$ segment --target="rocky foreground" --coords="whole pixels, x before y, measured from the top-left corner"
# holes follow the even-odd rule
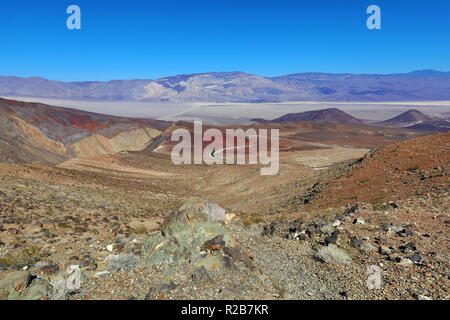
[[[404,213],[410,210],[423,211],[428,204],[425,200],[422,207],[405,202],[391,203],[373,219],[375,208],[361,204],[330,215],[308,219],[289,220],[246,226],[231,213],[211,202],[192,199],[168,216],[158,229],[148,234],[133,231],[115,236],[98,238],[93,225],[102,230],[113,221],[119,226],[123,225],[122,216],[94,216],[77,223],[86,225],[85,230],[79,230],[71,237],[51,232],[30,217],[21,221],[21,225],[35,225],[36,232],[22,236],[35,246],[21,246],[19,241],[1,244],[0,273],[0,298],[5,299],[277,299],[449,299],[448,236],[449,216],[436,209],[434,218],[438,227],[426,233],[423,225],[404,221]],[[1,234],[17,239],[22,231],[9,226],[14,222],[4,214],[1,218]],[[78,222],[60,219],[55,225],[69,224]],[[39,240],[44,234],[46,239],[43,248],[39,247]]]

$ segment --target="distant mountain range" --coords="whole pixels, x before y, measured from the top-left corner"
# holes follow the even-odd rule
[[[225,102],[247,102],[251,103],[264,102],[311,101],[401,101],[450,100],[450,72],[442,72],[431,70],[423,70],[402,74],[339,74],[317,73],[301,73],[271,78],[240,72],[217,72],[181,75],[153,80],[117,80],[106,82],[60,82],[36,77],[26,78],[7,76],[0,76],[0,96],[11,96],[83,100],[116,101]]]
[[[393,118],[383,121],[373,123],[373,125],[395,128],[404,128],[422,131],[437,132],[445,132],[450,130],[450,122],[442,119],[431,117],[417,110],[409,110]],[[297,122],[330,122],[348,124],[363,124],[362,120],[358,119],[343,111],[336,108],[329,108],[327,109],[323,109],[297,113],[290,113],[272,120],[268,120],[260,118],[251,119],[251,121],[262,123],[274,123]]]

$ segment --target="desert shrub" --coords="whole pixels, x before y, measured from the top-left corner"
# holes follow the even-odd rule
[[[351,257],[349,256],[347,252],[332,244],[328,244],[330,245],[323,247],[318,250],[317,255],[321,260],[328,263],[330,262],[344,264],[350,264],[352,261]]]
[[[286,294],[286,289],[282,286],[277,284],[276,282],[272,281],[272,284],[274,288],[278,293],[280,299],[284,299]]]
[[[106,262],[108,263],[107,268],[107,270],[112,271],[128,270],[136,268],[139,266],[140,261],[139,257],[133,254],[124,254],[120,255],[111,255],[106,258]]]
[[[0,257],[0,266],[3,268],[9,268],[20,269],[25,266],[29,266],[34,264],[41,259],[41,248],[33,245],[22,247],[22,248],[16,252],[12,253],[9,253],[5,255]]]

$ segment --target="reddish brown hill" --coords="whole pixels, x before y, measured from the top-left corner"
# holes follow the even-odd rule
[[[329,108],[327,109],[315,110],[311,111],[296,113],[290,113],[278,118],[268,121],[260,118],[252,119],[252,121],[264,123],[265,122],[281,123],[286,122],[316,122],[314,121],[328,122],[345,123],[362,124],[362,121],[336,108]]]
[[[378,205],[388,201],[405,198],[416,195],[423,195],[429,193],[440,193],[449,188],[449,175],[448,168],[450,144],[450,132],[405,141],[392,144],[370,153],[354,165],[352,169],[340,177],[329,181],[312,202],[313,205],[325,207],[339,206],[357,202],[369,202],[374,205]]]
[[[393,118],[377,123],[377,124],[382,126],[397,127],[406,127],[415,125],[419,123],[428,122],[432,122],[437,121],[437,119],[429,116],[417,110],[413,109],[405,112]]]
[[[37,161],[49,164],[54,164],[75,157],[94,156],[100,154],[110,154],[126,150],[131,151],[140,151],[148,146],[152,139],[156,137],[171,124],[164,121],[124,118],[50,106],[38,103],[30,103],[12,100],[0,99],[0,161],[19,162],[30,162]]]

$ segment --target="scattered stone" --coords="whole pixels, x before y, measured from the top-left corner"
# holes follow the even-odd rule
[[[415,294],[413,295],[414,299],[419,300],[432,300],[431,298],[424,295],[419,294]]]
[[[152,288],[149,289],[144,299],[147,300],[153,300],[155,297],[156,289],[152,287]]]
[[[379,225],[381,230],[386,231],[390,230],[390,226],[388,222],[381,222]]]
[[[407,267],[408,267],[414,264],[415,263],[411,260],[407,258],[400,258],[399,264],[402,266]]]
[[[352,238],[350,243],[351,243],[352,246],[356,248],[361,248],[363,245],[363,241],[359,239],[355,238]]]
[[[391,226],[391,230],[396,234],[403,232],[404,228],[403,227],[395,226]]]
[[[362,219],[358,218],[354,220],[353,219],[353,224],[356,224],[361,225],[365,223],[366,222]]]
[[[250,270],[255,270],[255,267],[252,261],[252,259],[250,255],[246,252],[244,250],[241,246],[237,245],[233,246],[225,246],[223,250],[225,254],[235,259],[235,260],[243,262]]]
[[[419,253],[417,254],[410,255],[412,256],[410,258],[412,262],[416,263],[420,263],[422,260],[422,254]]]
[[[398,205],[393,201],[389,201],[391,202],[388,202],[388,207],[390,207],[392,209],[398,209]]]
[[[85,268],[89,270],[96,270],[97,268],[97,264],[95,258],[88,256],[90,255],[85,255],[87,256],[84,256],[82,262],[81,260],[80,264],[79,264],[81,268]]]
[[[95,278],[107,278],[110,274],[110,272],[108,271],[103,271],[95,273]]]
[[[211,252],[223,250],[225,247],[225,243],[222,235],[219,235],[214,238],[206,241],[205,241],[200,248],[203,251]]]
[[[298,236],[298,240],[303,241],[305,241],[307,239],[307,235],[303,232],[304,233],[300,233]]]
[[[171,282],[162,285],[159,290],[161,293],[166,294],[174,290],[178,287],[178,284],[174,283],[175,282]]]
[[[412,251],[411,250],[411,249],[405,246],[401,246],[400,248],[401,252],[406,254]]]
[[[7,230],[7,234],[11,235],[15,235],[19,233],[19,230],[15,228],[8,228]]]
[[[336,231],[335,230],[332,234],[324,239],[327,245],[331,243],[334,244],[336,244],[338,241],[339,237],[339,233]]]
[[[56,264],[48,264],[50,265],[45,265],[39,268],[37,272],[40,274],[44,274],[48,276],[56,274],[59,272],[59,266]]]
[[[393,252],[392,251],[389,247],[384,246],[380,246],[379,249],[379,253],[383,255],[389,255]]]
[[[111,252],[115,249],[114,248],[113,244],[109,244],[111,245],[107,245],[106,248],[107,251]]]
[[[358,209],[358,204],[354,204],[356,205],[352,206],[344,211],[344,215],[348,215],[356,213],[356,212]]]
[[[315,227],[311,225],[312,226],[308,226],[305,231],[306,235],[307,234],[311,239],[316,232],[316,228]]]
[[[196,268],[193,273],[191,277],[193,281],[199,283],[203,284],[212,282],[212,279],[208,272],[204,266],[199,267],[201,268]]]
[[[332,223],[332,227],[337,227],[341,225],[341,221],[337,220],[336,220]]]

